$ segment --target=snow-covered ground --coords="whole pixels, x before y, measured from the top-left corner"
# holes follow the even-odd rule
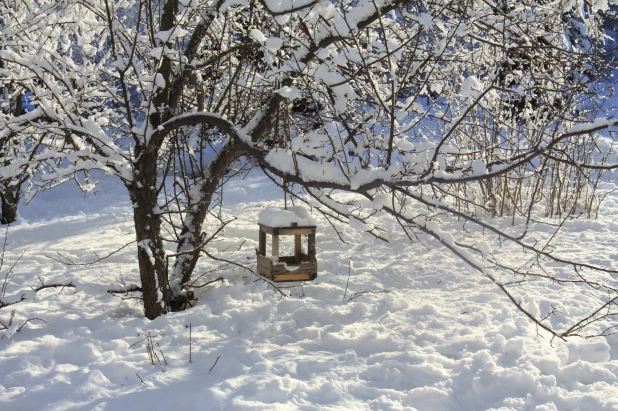
[[[98,293],[96,285],[109,286],[136,282],[138,275],[134,245],[93,266],[66,266],[48,257],[63,255],[75,262],[90,261],[134,239],[131,209],[126,193],[117,181],[103,179],[99,198],[85,197],[70,185],[41,195],[21,211],[22,219],[10,229],[4,271],[24,251],[6,295],[38,285],[40,276],[46,283],[73,280],[82,284],[82,291],[51,289],[40,292],[36,298],[0,310],[0,319],[7,320],[11,309],[16,309],[16,323],[38,317],[18,332],[0,339],[0,410],[106,409],[111,410],[333,409],[420,410],[618,410],[618,337],[551,342],[508,302],[495,286],[436,243],[412,244],[388,218],[381,227],[391,231],[389,244],[347,229],[348,245],[341,242],[327,223],[320,219],[317,240],[319,267],[318,281],[282,290],[292,294],[287,299],[250,273],[228,266],[209,272],[203,279],[223,277],[224,281],[200,289],[203,294],[195,308],[149,321],[142,317],[140,302]],[[265,207],[282,205],[282,195],[266,178],[256,173],[231,182],[225,189],[226,215],[239,218],[225,230],[225,238],[211,246],[218,256],[251,265],[255,262],[258,212]],[[599,264],[615,267],[618,262],[618,225],[611,220],[618,212],[618,197],[610,197],[598,221],[569,221],[559,247]],[[527,299],[545,309],[560,290],[540,282]],[[151,365],[144,336],[149,333],[163,364]],[[582,295],[566,296],[584,307],[590,302]],[[201,265],[200,273],[217,268],[221,263]],[[500,253],[497,241],[489,245]],[[555,324],[565,319],[558,315]]]

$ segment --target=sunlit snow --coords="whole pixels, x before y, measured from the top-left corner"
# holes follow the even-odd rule
[[[222,277],[223,281],[198,290],[200,299],[196,307],[149,321],[143,317],[141,303],[101,293],[101,288],[139,283],[134,245],[92,266],[66,266],[53,259],[61,254],[75,262],[88,262],[134,240],[131,206],[119,182],[102,177],[101,197],[85,196],[69,184],[38,196],[21,210],[22,218],[10,228],[6,262],[14,261],[24,252],[7,291],[8,296],[44,282],[76,280],[77,289],[54,289],[28,294],[28,300],[10,307],[16,309],[15,324],[38,317],[18,332],[16,325],[5,331],[0,343],[0,410],[77,409],[215,409],[275,409],[478,410],[482,409],[593,410],[618,410],[618,338],[553,340],[535,328],[485,277],[472,271],[434,240],[424,239],[429,248],[411,242],[389,217],[379,220],[391,238],[389,244],[351,227],[344,230],[345,245],[315,209],[311,215],[317,222],[318,280],[282,290],[292,295],[285,298],[248,271],[203,260],[197,270],[206,280]],[[282,209],[282,193],[257,172],[228,183],[225,193],[224,213],[238,218],[209,250],[218,257],[254,266],[258,216],[266,209]],[[618,197],[609,197],[598,221],[576,220],[567,222],[559,242],[562,251],[584,258],[597,255],[597,263],[610,266],[616,263]],[[528,309],[545,313],[562,289],[544,281],[520,296]],[[571,316],[595,305],[583,293],[570,296]],[[488,237],[478,245],[484,255],[502,253],[499,241]],[[149,362],[143,337],[149,333],[163,365]],[[0,319],[7,320],[10,310],[2,309]],[[563,312],[554,320],[557,327],[565,318]],[[452,230],[458,226],[454,220],[443,227]],[[376,205],[389,205],[384,198],[376,198]],[[583,242],[594,245],[594,250],[582,248]]]

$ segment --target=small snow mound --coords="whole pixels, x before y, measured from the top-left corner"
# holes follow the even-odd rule
[[[471,167],[473,177],[474,176],[482,176],[487,174],[487,170],[486,165],[484,161],[479,159],[477,159],[472,162]]]
[[[28,300],[33,300],[36,296],[36,292],[32,290],[23,290],[13,295],[4,296],[0,299],[0,303],[10,305],[8,304],[13,304],[21,301]]]
[[[76,290],[84,292],[86,295],[90,295],[94,296],[99,295],[103,295],[107,292],[108,288],[106,285],[99,284],[85,283],[81,282],[77,280],[73,280],[72,282]]]
[[[587,340],[583,342],[577,341],[567,343],[568,351],[568,364],[571,364],[579,360],[590,362],[605,362],[610,360],[610,347],[605,339],[598,339],[594,340]]]
[[[492,254],[492,250],[490,246],[487,242],[483,241],[482,241],[477,244],[477,247],[480,252],[481,252],[483,256],[489,256]]]
[[[525,352],[525,347],[523,338],[518,337],[514,338],[508,340],[505,345],[504,350],[505,353],[513,358],[518,358]]]
[[[561,380],[572,385],[578,384],[591,385],[601,381],[611,385],[616,383],[617,379],[616,375],[602,364],[595,364],[583,361],[580,360],[561,369]]]
[[[391,197],[388,194],[384,193],[380,193],[376,195],[375,194],[373,201],[373,207],[379,210],[386,206],[390,205],[392,200],[391,201]]]
[[[409,391],[405,398],[408,404],[419,409],[453,409],[454,404],[453,403],[452,397],[447,390],[434,387],[427,387],[416,387]]]
[[[298,206],[288,207],[287,211],[284,209],[277,209],[269,208],[260,212],[258,218],[258,223],[270,227],[283,227],[290,226],[295,223],[299,226],[312,226],[316,225],[316,221],[311,217],[305,208]]]
[[[256,29],[251,29],[250,34],[251,37],[257,41],[262,43],[266,41],[268,38],[260,31]]]
[[[475,98],[478,93],[483,87],[482,83],[474,76],[468,76],[464,81],[461,87],[460,94],[465,97],[470,98]]]
[[[372,224],[365,223],[352,216],[350,216],[349,220],[349,224],[351,228],[355,231],[360,233],[370,231],[374,228],[374,225]]]
[[[535,411],[556,411],[558,410],[553,402],[549,403],[536,406]]]

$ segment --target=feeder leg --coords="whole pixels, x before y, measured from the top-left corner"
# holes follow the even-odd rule
[[[263,256],[266,256],[266,233],[261,230],[259,232],[259,244],[258,253]]]
[[[274,234],[272,236],[272,256],[277,257],[279,257],[279,236]]]
[[[317,261],[316,256],[316,249],[315,234],[309,234],[308,237],[308,251],[309,261],[311,262],[315,262]]]
[[[301,239],[301,235],[295,235],[294,238],[294,251],[295,263],[300,263],[302,258]]]

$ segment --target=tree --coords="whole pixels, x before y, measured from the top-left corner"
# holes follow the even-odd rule
[[[600,80],[611,68],[598,59],[603,39],[600,14],[608,8],[605,2],[574,1],[555,4],[540,0],[500,2],[434,0],[413,2],[397,0],[296,2],[167,0],[163,1],[105,0],[98,4],[76,0],[57,2],[33,0],[18,4],[0,3],[3,15],[12,16],[4,22],[0,55],[7,68],[0,70],[0,82],[21,85],[35,96],[37,108],[26,116],[3,116],[2,127],[16,129],[22,137],[35,130],[45,136],[44,149],[23,160],[24,168],[52,158],[63,162],[44,178],[59,181],[79,171],[101,169],[122,179],[133,203],[139,266],[146,317],[150,318],[184,307],[192,295],[185,289],[207,237],[201,231],[215,193],[231,163],[244,155],[255,160],[267,173],[303,188],[325,216],[342,222],[359,220],[377,238],[382,234],[372,221],[381,211],[394,215],[411,239],[419,235],[431,235],[493,281],[535,324],[561,337],[580,333],[584,325],[603,327],[614,314],[618,289],[608,281],[611,270],[564,259],[527,242],[527,231],[516,234],[499,228],[485,217],[511,215],[531,220],[544,203],[546,215],[568,217],[582,206],[595,210],[595,192],[587,191],[590,181],[604,182],[605,171],[615,168],[613,142],[597,132],[615,127],[616,122],[598,113],[606,95]],[[522,280],[539,275],[564,284],[582,283],[609,294],[603,314],[595,313],[569,330],[554,331],[546,320],[530,313],[516,300],[501,270]],[[535,256],[526,267],[516,267],[484,254],[482,245],[467,243],[440,229],[438,216],[411,211],[419,203],[476,224]],[[167,223],[175,234],[177,253],[166,256],[162,228]],[[574,270],[564,277],[544,270],[546,260],[562,262]],[[331,194],[332,189],[356,193],[358,201],[341,205]],[[601,273],[602,280],[587,279],[579,268]],[[4,167],[1,177],[10,178],[23,167]],[[181,180],[166,178],[172,171],[182,174]],[[175,258],[171,271],[166,261]]]
[[[5,224],[13,223],[17,217],[17,210],[18,204],[22,195],[22,186],[28,179],[30,175],[26,172],[22,172],[21,174],[5,180],[0,183],[1,218],[0,223]],[[17,89],[11,90],[11,84],[7,84],[2,90],[2,100],[1,109],[4,114],[19,117],[25,112],[24,107],[25,100],[23,92]],[[20,144],[14,144],[15,133],[9,129],[5,129],[0,135],[1,161],[4,166],[10,166],[12,161],[23,155],[20,151]],[[4,68],[3,60],[0,60],[0,69]]]

